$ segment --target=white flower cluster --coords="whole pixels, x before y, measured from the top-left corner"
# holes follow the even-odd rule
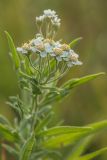
[[[27,53],[27,55],[33,53],[38,55],[43,58],[48,56],[46,55],[49,55],[52,59],[52,57],[56,59],[57,61],[62,62],[62,61],[66,63],[68,67],[72,67],[74,65],[79,65],[83,64],[79,61],[78,60],[78,56],[79,58],[78,54],[76,54],[72,49],[71,50],[69,45],[60,43],[60,41],[56,41],[56,43],[54,40],[50,39],[45,39],[41,36],[40,35],[36,37],[38,38],[32,39],[29,43],[25,43],[22,47],[18,47],[17,50],[18,52],[26,55]]]
[[[43,15],[39,16],[40,17],[36,17],[36,21],[37,23],[41,23],[45,20],[50,20],[51,24],[56,27],[60,27],[61,22],[60,24],[61,19],[59,18],[58,17],[58,16],[54,10],[48,9],[49,10],[44,10]]]

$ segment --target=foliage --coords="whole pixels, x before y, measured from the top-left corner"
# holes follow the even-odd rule
[[[2,147],[6,149],[16,160],[32,160],[36,159],[41,160],[49,159],[62,160],[89,160],[107,151],[107,147],[91,153],[83,155],[84,152],[89,142],[97,132],[107,129],[107,120],[99,122],[85,126],[58,126],[54,123],[51,123],[53,119],[53,113],[52,104],[58,101],[62,101],[64,97],[68,96],[74,87],[78,86],[98,77],[105,73],[100,73],[86,76],[80,78],[72,79],[59,87],[57,85],[58,82],[68,71],[71,68],[75,65],[79,65],[83,64],[78,60],[78,55],[71,48],[82,38],[77,38],[69,44],[64,44],[60,41],[55,41],[55,36],[60,25],[60,20],[54,11],[49,10],[45,10],[43,15],[39,17],[36,17],[36,21],[39,32],[36,37],[21,47],[16,48],[12,39],[8,32],[5,32],[7,37],[11,53],[11,57],[14,63],[16,74],[17,72],[19,86],[20,90],[20,95],[11,97],[8,103],[16,113],[13,126],[4,116],[0,116],[0,139],[2,142]],[[67,152],[63,157],[63,148],[67,147],[71,148],[70,152]]]

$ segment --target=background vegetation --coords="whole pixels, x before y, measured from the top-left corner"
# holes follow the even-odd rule
[[[77,77],[92,73],[96,73],[102,71],[106,71],[107,65],[106,61],[107,57],[107,23],[106,19],[107,13],[107,0],[78,0],[16,0],[0,0],[0,113],[7,115],[8,118],[12,120],[13,114],[5,103],[9,95],[17,94],[18,90],[17,79],[12,67],[11,61],[8,55],[8,47],[5,35],[4,34],[4,30],[7,30],[12,36],[16,45],[17,46],[26,41],[32,38],[35,32],[37,31],[35,23],[35,16],[41,15],[42,10],[50,8],[56,10],[62,20],[62,25],[61,29],[57,38],[63,37],[64,40],[69,43],[71,40],[82,35],[83,39],[77,47],[76,49],[77,53],[79,53],[81,61],[83,61],[84,65],[80,67],[74,67],[69,73],[66,79],[70,79],[72,77]],[[64,119],[64,124],[78,125],[82,125],[96,121],[107,119],[107,109],[106,105],[107,101],[106,94],[107,88],[106,81],[106,77],[102,77],[104,78],[98,79],[76,89],[70,94],[72,95],[68,97],[63,104],[58,104],[55,107],[58,118]],[[90,148],[90,150],[93,148],[100,148],[100,146],[107,145],[107,137],[105,133],[105,136],[101,137],[100,140],[94,142]],[[100,157],[100,160],[105,158],[107,154]],[[65,79],[62,80],[65,81]]]

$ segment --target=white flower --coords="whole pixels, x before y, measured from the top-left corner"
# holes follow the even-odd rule
[[[43,58],[47,56],[47,52],[46,51],[42,51],[41,53],[40,51],[40,56]]]
[[[46,43],[44,44],[46,52],[50,53],[53,52],[53,47],[50,43]]]
[[[43,43],[43,37],[38,37],[35,39],[31,40],[30,44],[31,42],[31,45],[36,45],[34,46],[39,45]]]
[[[43,14],[42,16],[36,17],[36,22],[44,22],[42,21],[46,18],[45,17]]]
[[[57,42],[54,42],[54,47],[56,48],[60,48],[61,47],[61,43],[59,41],[55,41]]]
[[[70,54],[70,52],[68,51],[63,51],[61,57],[64,58],[65,58],[65,61],[67,57],[67,60]]]
[[[58,62],[62,61],[62,58],[60,56],[56,56],[57,61],[60,61]]]
[[[82,65],[83,63],[82,62],[77,60],[78,61],[72,62],[74,66],[75,65]]]
[[[68,67],[72,67],[73,65],[73,63],[72,62],[68,62],[67,65]]]
[[[82,62],[78,61],[79,55],[77,54],[72,50],[70,50],[70,55],[67,57],[66,62],[67,60],[67,65],[68,67],[72,67],[74,65],[82,65]]]
[[[30,44],[28,43],[24,43],[22,47],[17,47],[17,50],[19,53],[26,54],[30,53]]]
[[[17,50],[19,53],[26,54],[29,52],[21,47],[17,47]]]
[[[78,58],[78,55],[71,49],[68,51],[63,51],[63,52],[62,56],[65,61],[70,61],[71,60],[71,56],[74,55],[75,58]]]
[[[60,27],[61,23],[59,22],[62,20],[57,17],[54,17],[51,21],[53,26]]]
[[[72,67],[74,65],[82,65],[82,62],[77,60],[78,61],[73,62],[75,61],[71,61],[67,62],[67,66],[70,67]]]
[[[44,10],[44,16],[50,18],[55,16],[56,12],[54,10],[48,9],[49,10]]]
[[[63,52],[61,48],[56,47],[54,48],[53,49],[53,53],[52,51],[51,56],[56,57],[57,61],[62,61],[62,56],[61,58],[62,52]]]
[[[30,48],[33,53],[37,52],[38,51],[35,46],[31,46]]]

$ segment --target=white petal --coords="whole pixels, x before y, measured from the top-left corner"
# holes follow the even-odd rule
[[[32,52],[36,52],[38,50],[34,47],[30,47],[30,48]]]
[[[56,57],[57,61],[62,61],[62,58],[59,56]]]
[[[49,43],[45,43],[45,48],[46,52],[51,53],[49,52],[53,52],[53,48]]]
[[[20,52],[24,51],[23,50],[23,48],[19,47],[17,47],[17,51]]]
[[[51,52],[50,55],[54,57],[57,55],[53,52]]]
[[[47,52],[43,51],[45,52],[40,52],[40,56],[42,57],[46,57],[47,56]]]
[[[64,50],[61,56],[61,57],[65,57],[66,58],[69,54],[69,52],[65,51]]]
[[[72,67],[73,66],[72,62],[68,62],[67,65],[68,67]]]

